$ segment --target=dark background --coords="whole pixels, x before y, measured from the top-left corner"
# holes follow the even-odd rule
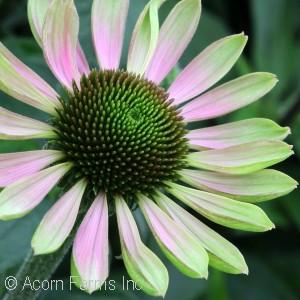
[[[233,121],[246,118],[259,117],[271,118],[282,125],[291,127],[292,133],[287,142],[294,145],[295,155],[276,167],[299,181],[300,169],[299,161],[300,153],[300,0],[203,0],[203,10],[199,28],[193,40],[181,59],[180,67],[183,67],[212,42],[227,35],[244,31],[250,38],[243,55],[231,72],[225,77],[223,81],[255,71],[266,71],[275,73],[280,81],[274,90],[259,101],[230,115],[200,125],[202,126]],[[208,281],[188,278],[181,274],[162,257],[169,270],[170,283],[166,299],[171,300],[183,299],[188,300],[200,299],[213,300],[261,300],[292,300],[300,299],[300,194],[297,190],[288,195],[260,205],[276,225],[276,229],[266,233],[250,233],[225,229],[220,226],[214,226],[221,234],[236,245],[244,255],[250,270],[250,275],[230,275],[211,269]],[[10,50],[51,84],[59,90],[59,85],[44,62],[42,53],[32,36],[27,19],[25,0],[0,1],[0,39]],[[37,225],[45,212],[55,200],[57,191],[53,191],[41,205],[27,216],[19,220],[4,222],[0,221],[0,296],[4,291],[3,280],[6,276],[14,274],[30,248],[30,239]],[[115,291],[102,291],[89,296],[78,291],[75,287],[70,291],[47,292],[44,299],[108,299],[112,300],[123,299],[153,299],[147,295],[123,290],[121,286],[117,286]],[[81,20],[80,38],[91,66],[97,66],[90,36],[90,16],[91,0],[75,0]],[[0,92],[0,105],[20,113],[43,120],[47,119],[46,115],[18,102]],[[124,67],[130,35],[139,14],[147,0],[132,0],[125,40],[123,63]],[[37,143],[29,141],[23,142],[10,142],[0,141],[0,153],[37,149],[41,146]],[[140,215],[136,212],[143,239],[156,253],[161,254],[150,235],[148,229]],[[120,281],[123,275],[126,276],[122,261],[112,258],[110,279]],[[66,279],[69,275],[69,256],[67,256],[62,265],[54,275],[55,279]],[[118,236],[112,221],[110,236],[111,243],[114,251],[113,255],[118,255]],[[161,10],[162,20],[177,1],[168,0]]]

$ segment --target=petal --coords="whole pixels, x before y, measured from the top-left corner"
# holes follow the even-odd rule
[[[5,140],[21,140],[39,138],[51,139],[56,137],[54,130],[54,128],[49,125],[39,121],[17,114],[9,111],[1,107],[0,108],[0,139]]]
[[[31,30],[36,40],[40,47],[42,47],[42,33],[48,10],[52,1],[53,0],[28,0],[27,6],[29,25],[30,23]]]
[[[208,257],[206,251],[194,237],[180,227],[151,200],[144,196],[140,196],[138,202],[141,209],[153,234],[161,249],[170,261],[183,273],[188,276],[195,278],[203,277],[207,278],[208,274]]]
[[[209,264],[214,267],[222,271],[234,274],[245,273],[243,274],[248,274],[248,268],[242,255],[238,249],[232,244],[200,221],[177,204],[161,193],[157,193],[155,199],[158,205],[183,229],[191,233],[194,237],[198,239],[202,246],[207,250],[209,257]]]
[[[33,174],[51,164],[63,158],[63,154],[59,151],[53,150],[40,150],[38,151],[20,152],[16,153],[0,154],[0,187],[5,187],[22,178]]]
[[[48,10],[53,0],[28,0],[28,16],[31,29],[34,36],[40,47],[43,47],[42,42],[43,28],[45,23]],[[88,75],[90,71],[87,60],[82,50],[80,43],[78,41],[77,46],[77,51],[76,55],[78,67],[80,74],[84,74]]]
[[[75,223],[82,197],[86,187],[87,183],[85,180],[81,180],[58,200],[46,214],[43,218],[36,231],[35,232],[31,242],[31,245],[34,251],[34,255],[47,254],[51,253],[59,249],[69,235]]]
[[[20,61],[0,42],[0,89],[9,95],[27,104],[35,107],[50,114],[56,115],[55,108],[61,106],[56,93],[47,83],[34,72]]]
[[[199,152],[195,152],[188,155],[188,165],[195,167],[224,173],[235,174],[243,174],[252,172],[263,169],[282,161],[294,153],[291,149],[292,147],[285,143],[280,141],[266,140],[261,140],[253,142],[221,149],[208,150]]]
[[[180,171],[181,179],[194,187],[225,196],[238,200],[248,202],[260,202],[276,198],[289,193],[297,187],[297,182],[285,174],[275,170],[267,169],[244,175],[234,175],[203,171],[189,170],[185,169],[185,170]]]
[[[130,276],[145,293],[154,296],[160,296],[164,297],[168,286],[169,279],[167,270],[163,264],[156,255],[147,248],[141,241],[137,227],[133,217],[124,199],[120,197],[116,197],[115,201],[116,205],[116,211],[122,251],[122,256],[127,270]]]
[[[231,228],[249,231],[261,232],[273,229],[275,225],[270,221],[264,212],[258,207],[252,204],[237,201],[221,196],[189,188],[173,183],[167,183],[172,189],[167,190],[176,197],[192,208],[196,211],[215,223]]]
[[[76,52],[76,59],[79,72],[82,76],[82,74],[89,75],[90,71],[89,65],[87,59],[81,46],[79,42],[80,41],[77,41]]]
[[[193,60],[179,75],[171,86],[168,91],[170,94],[169,98],[175,98],[174,104],[179,104],[195,97],[203,92],[221,79],[233,66],[241,54],[247,42],[247,37],[243,34],[234,35],[224,38],[214,43],[208,47]]]
[[[73,0],[68,0],[64,1],[58,0],[53,0],[52,4],[49,7],[43,31],[43,49],[46,60],[53,73],[61,83],[71,90],[72,90],[72,81],[74,80],[79,87],[80,79],[81,78],[78,67],[76,57],[77,45],[79,29],[79,19]]]
[[[127,70],[142,76],[147,68],[150,61],[155,50],[157,44],[159,33],[159,23],[158,10],[161,5],[165,0],[151,0],[145,8],[141,14],[138,20],[133,32],[129,50]]]
[[[21,179],[15,182],[4,189],[0,194],[0,220],[7,220],[22,217],[30,211],[39,204],[55,185],[60,179],[64,174],[66,174],[71,167],[71,164],[59,164],[36,173]]]
[[[92,11],[92,32],[94,45],[98,60],[99,65],[104,69],[118,69],[119,67],[123,44],[126,21],[129,5],[129,0],[94,0]]]
[[[201,11],[201,0],[183,0],[178,3],[171,12],[163,24],[161,28],[156,49],[153,55],[145,74],[148,79],[154,81],[155,83],[159,83],[163,80],[176,64],[194,35],[199,22]]]
[[[75,269],[80,278],[81,283],[84,281],[96,283],[87,286],[88,292],[91,293],[96,290],[98,290],[108,277],[109,259],[108,230],[108,213],[107,198],[105,194],[100,193],[91,206],[78,230],[74,241],[72,258],[73,266],[73,271]]]
[[[211,149],[218,149],[238,145],[263,139],[278,140],[284,140],[290,132],[289,127],[282,127],[272,121],[267,119],[256,118],[252,119],[244,120],[216,126],[203,128],[190,131],[186,136],[189,140],[189,144],[191,148],[196,149],[210,148]]]
[[[261,98],[273,88],[278,81],[274,74],[267,73],[253,73],[238,78],[222,85],[202,95],[183,106],[181,114],[185,119],[186,122],[190,122],[214,118],[223,115],[245,106]]]

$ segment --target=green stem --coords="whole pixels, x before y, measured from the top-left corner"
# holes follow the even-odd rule
[[[15,277],[17,285],[15,289],[7,292],[3,299],[4,300],[32,300],[36,299],[40,295],[43,290],[42,287],[36,290],[33,286],[33,282],[36,281],[38,285],[42,285],[43,280],[48,281],[52,275],[58,267],[66,254],[70,248],[73,242],[73,238],[71,236],[59,250],[51,254],[45,255],[40,255],[34,256],[32,250],[31,250],[20,269]]]
[[[37,299],[39,295],[43,292],[43,287],[42,283],[44,280],[48,282],[53,274],[59,266],[65,256],[72,245],[77,230],[85,214],[85,210],[80,211],[76,221],[76,223],[71,233],[62,246],[58,250],[53,253],[45,255],[33,255],[32,249],[20,268],[18,272],[15,277],[17,285],[14,290],[8,291],[4,296],[2,300],[33,300]],[[33,282],[36,281],[36,285],[41,288],[33,288]]]

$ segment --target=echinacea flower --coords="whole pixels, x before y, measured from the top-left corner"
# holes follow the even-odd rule
[[[184,209],[188,206],[211,221],[232,228],[258,232],[270,230],[275,226],[260,208],[252,203],[269,200],[287,194],[298,184],[284,173],[266,168],[284,160],[293,153],[290,146],[282,141],[289,133],[289,128],[283,128],[270,120],[257,118],[188,131],[186,127],[189,123],[219,117],[256,101],[272,89],[278,80],[272,73],[251,73],[207,91],[227,73],[238,59],[248,39],[244,34],[233,35],[215,42],[198,55],[179,75],[167,90],[159,86],[176,64],[192,38],[198,25],[201,9],[201,0],[182,0],[173,9],[159,29],[158,9],[165,0],[151,0],[142,12],[133,31],[126,70],[119,68],[129,0],[94,0],[92,11],[92,38],[100,69],[91,69],[78,41],[79,21],[73,0],[28,0],[29,20],[34,36],[41,47],[48,65],[65,90],[65,95],[60,95],[35,73],[18,60],[4,45],[0,44],[0,89],[15,98],[47,113],[52,117],[47,124],[0,108],[0,139],[21,140],[41,138],[46,141],[43,150],[0,155],[0,186],[4,188],[0,195],[0,219],[5,220],[21,217],[34,209],[57,184],[63,186],[65,193],[44,216],[32,239],[32,246],[36,255],[52,253],[61,247],[72,230],[81,207],[89,207],[75,237],[72,255],[72,274],[78,277],[78,284],[82,281],[97,283],[88,285],[88,293],[98,289],[108,276],[109,268],[108,217],[111,212],[117,216],[123,260],[129,274],[146,293],[157,296],[165,294],[168,286],[168,272],[160,259],[142,243],[131,209],[135,203],[139,206],[158,244],[167,257],[182,273],[194,278],[207,278],[208,265],[229,273],[247,273],[248,269],[243,257],[237,248]],[[181,200],[186,206],[180,206],[175,199]]]

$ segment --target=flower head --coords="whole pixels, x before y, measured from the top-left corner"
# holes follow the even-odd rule
[[[15,98],[50,114],[51,118],[47,124],[0,108],[0,139],[22,140],[40,138],[46,139],[44,150],[0,155],[0,186],[4,188],[0,195],[0,218],[6,220],[23,216],[39,204],[55,185],[60,185],[65,193],[44,216],[31,241],[36,255],[51,253],[61,247],[73,228],[80,208],[88,208],[74,239],[72,259],[72,274],[77,276],[79,286],[82,281],[97,283],[87,287],[88,293],[99,289],[109,274],[108,219],[111,212],[117,216],[123,259],[129,274],[146,293],[153,295],[164,295],[168,285],[168,273],[159,258],[142,243],[131,209],[139,206],[158,244],[169,260],[183,273],[194,278],[208,277],[208,265],[229,273],[247,273],[248,269],[243,257],[237,248],[184,209],[175,199],[216,223],[232,228],[250,231],[264,231],[272,229],[274,225],[260,208],[252,203],[273,199],[294,190],[297,183],[285,174],[266,168],[286,159],[293,153],[290,146],[282,141],[290,132],[268,119],[252,119],[211,127],[188,130],[189,123],[218,117],[256,101],[272,89],[278,80],[272,73],[254,73],[238,78],[206,92],[232,68],[248,40],[244,34],[233,35],[215,42],[196,57],[179,75],[167,90],[160,85],[176,64],[193,36],[198,25],[201,9],[201,0],[182,0],[173,9],[159,29],[158,10],[164,0],[151,0],[142,12],[133,31],[126,69],[119,68],[129,0],[94,0],[92,11],[92,37],[99,67],[91,70],[78,40],[79,20],[73,0],[28,0],[29,19],[34,36],[41,47],[48,65],[66,91],[61,96],[0,43],[0,88]]]

